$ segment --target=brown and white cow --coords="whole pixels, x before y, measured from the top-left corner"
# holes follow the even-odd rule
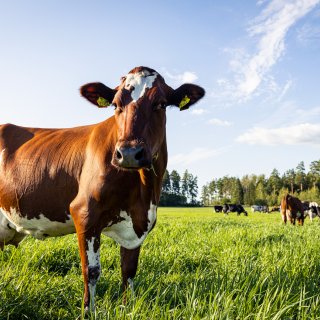
[[[102,233],[110,237],[120,244],[122,283],[124,292],[136,274],[140,247],[147,235],[155,225],[157,208],[159,201],[162,179],[167,163],[166,126],[166,107],[170,105],[178,106],[181,110],[187,109],[204,96],[204,91],[201,87],[191,84],[184,84],[175,90],[166,84],[162,76],[154,70],[146,67],[137,67],[129,72],[114,90],[101,83],[89,83],[80,88],[82,96],[99,107],[115,106],[115,112],[113,116],[98,124],[66,129],[45,129],[21,127],[10,124],[0,125],[0,248],[9,243],[17,246],[27,233],[39,239],[77,233],[84,283],[84,305],[86,309],[93,309],[96,284],[100,275],[100,237]]]
[[[287,220],[289,220],[291,224],[295,225],[296,220],[297,220],[299,225],[303,225],[304,221],[304,208],[302,203],[298,198],[294,197],[289,194],[287,194],[282,198],[281,202],[280,209],[283,222],[286,224]]]

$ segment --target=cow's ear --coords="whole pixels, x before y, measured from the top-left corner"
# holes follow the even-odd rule
[[[84,85],[80,88],[80,92],[82,96],[92,103],[100,108],[108,107],[111,103],[113,99],[116,92],[116,90],[112,89],[111,89],[103,84],[98,82],[94,83],[89,83]]]
[[[203,88],[193,84],[184,84],[180,86],[180,87],[173,91],[170,97],[169,101],[171,105],[174,105],[180,108],[180,111],[187,109],[193,104],[195,103],[203,97],[205,93],[205,91]]]

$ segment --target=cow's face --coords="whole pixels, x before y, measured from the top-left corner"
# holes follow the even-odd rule
[[[204,91],[202,88],[192,84],[185,84],[175,90],[167,85],[161,75],[154,70],[144,67],[137,67],[130,71],[126,76],[122,77],[120,85],[114,89],[109,88],[100,83],[90,83],[81,87],[81,94],[91,102],[100,107],[106,107],[113,104],[115,111],[115,120],[117,128],[117,141],[113,155],[112,164],[117,167],[125,169],[130,169],[151,168],[153,159],[157,157],[165,138],[166,112],[166,107],[170,105],[178,106],[182,110],[188,109],[193,104],[203,97]]]

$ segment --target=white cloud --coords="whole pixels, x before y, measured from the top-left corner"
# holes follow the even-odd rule
[[[320,35],[320,26],[318,25],[313,25],[309,23],[305,23],[298,31],[297,34],[297,38],[300,43],[304,45],[309,45],[312,43],[316,45],[319,45]]]
[[[300,120],[300,122],[302,118],[304,121],[311,120],[319,119],[320,117],[320,107],[313,107],[315,108],[307,109],[302,109],[298,108],[296,111],[297,116]]]
[[[280,93],[278,96],[277,100],[278,102],[282,100],[282,99],[290,88],[292,87],[293,83],[293,82],[290,78],[285,84]]]
[[[191,110],[191,114],[196,115],[202,115],[208,112],[207,111],[207,110],[201,108],[199,109],[198,107],[197,109],[193,109]]]
[[[316,145],[320,146],[320,124],[301,123],[303,124],[294,125],[285,127],[269,129],[264,128],[260,127],[255,127],[249,130],[245,133],[239,136],[236,140],[237,142],[249,144],[254,145],[295,145],[299,144]]]
[[[228,121],[215,118],[211,119],[208,122],[209,124],[219,126],[230,126],[234,123]]]
[[[173,167],[180,165],[188,166],[189,165],[196,162],[214,157],[224,153],[226,148],[217,149],[201,148],[196,148],[183,155],[182,153],[171,156],[169,156],[168,165],[168,166]]]
[[[269,2],[261,0],[256,5],[265,7],[260,14],[252,21],[248,30],[249,35],[257,44],[254,50],[250,53],[244,48],[225,48],[224,53],[233,55],[228,64],[235,76],[231,79],[219,79],[217,82],[218,89],[214,92],[213,96],[230,102],[242,102],[259,95],[264,94],[283,97],[292,84],[292,80],[288,80],[284,85],[278,85],[271,73],[273,67],[285,53],[285,40],[289,30],[294,26],[296,22],[310,12],[314,7],[320,3],[320,0],[273,0]],[[311,33],[311,29],[306,30],[301,30],[301,37],[306,38],[306,34]],[[314,38],[317,34],[317,28],[313,28]]]
[[[272,0],[255,20],[249,30],[250,36],[262,36],[259,40],[256,53],[253,54],[244,66],[239,67],[238,90],[238,94],[242,97],[247,98],[256,91],[274,64],[279,60],[285,49],[284,41],[289,29],[301,18],[304,16],[318,4],[320,0],[297,0],[293,1],[277,0]]]
[[[175,85],[180,85],[184,83],[191,83],[195,82],[198,78],[198,77],[195,73],[195,72],[190,71],[186,71],[180,74],[173,74],[165,70],[164,72],[165,76],[173,81]]]

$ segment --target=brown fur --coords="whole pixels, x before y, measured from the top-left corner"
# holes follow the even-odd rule
[[[286,224],[287,220],[289,220],[291,224],[295,225],[296,219],[298,222],[298,224],[302,226],[304,223],[304,210],[303,206],[301,202],[298,198],[294,197],[289,194],[287,194],[282,198],[281,203],[281,214],[283,222]]]

